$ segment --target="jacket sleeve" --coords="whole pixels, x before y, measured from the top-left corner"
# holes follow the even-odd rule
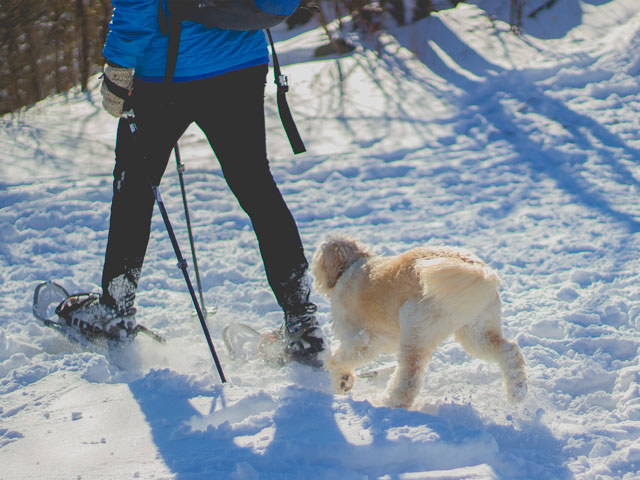
[[[298,7],[300,3],[300,0],[255,0],[255,3],[258,7],[262,11],[267,13],[279,15],[291,15]]]
[[[146,49],[155,35],[159,34],[158,17],[158,0],[112,0],[113,10],[112,18],[109,26],[110,28],[102,54],[111,62],[127,68],[135,68],[139,59],[143,56]]]

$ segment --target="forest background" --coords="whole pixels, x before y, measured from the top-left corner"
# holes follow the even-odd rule
[[[101,71],[104,61],[101,53],[112,12],[111,0],[43,0],[37,1],[5,0],[0,13],[0,115],[34,103],[52,94],[65,92],[75,85],[80,85],[86,91],[90,76]],[[324,27],[329,47],[321,50],[319,54],[341,53],[345,46],[341,38],[343,25],[340,19],[350,15],[353,20],[352,27],[373,36],[383,32],[388,21],[400,25],[416,21],[442,9],[453,8],[461,2],[457,0],[382,0],[374,2],[367,0],[303,0],[297,12],[286,21],[290,28],[314,20]],[[541,10],[552,6],[557,0],[538,0],[525,12],[530,0],[503,0],[510,3],[510,22],[515,33],[519,31],[523,14],[534,16]]]

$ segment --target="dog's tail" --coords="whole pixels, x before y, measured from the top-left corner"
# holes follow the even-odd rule
[[[463,321],[469,321],[478,316],[498,296],[499,279],[496,271],[483,263],[471,263],[456,257],[439,257],[417,261],[416,268],[421,280],[424,295],[449,314]]]

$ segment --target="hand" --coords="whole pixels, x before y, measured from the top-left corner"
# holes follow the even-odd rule
[[[104,69],[103,79],[101,87],[102,101],[103,106],[107,112],[117,118],[121,117],[123,113],[125,101],[130,97],[132,92],[134,71],[132,68],[126,68],[112,65],[107,63]]]

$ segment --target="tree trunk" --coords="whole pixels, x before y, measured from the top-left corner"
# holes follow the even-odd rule
[[[78,63],[79,61],[80,79],[81,87],[83,91],[87,90],[89,74],[89,63],[90,59],[89,50],[89,41],[88,34],[87,17],[85,9],[84,0],[76,0],[76,7],[77,29],[79,36],[80,46]]]

